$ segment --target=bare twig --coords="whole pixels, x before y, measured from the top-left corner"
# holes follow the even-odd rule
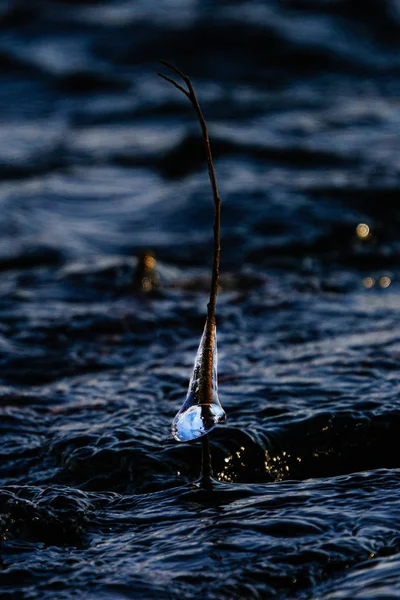
[[[203,404],[212,404],[212,387],[213,357],[215,345],[215,314],[219,275],[220,251],[220,218],[221,202],[218,190],[207,126],[196,95],[189,77],[177,67],[168,61],[160,60],[162,64],[170,69],[183,80],[187,89],[166,75],[159,73],[161,77],[173,85],[190,100],[198,118],[202,132],[205,147],[208,166],[208,171],[211,184],[214,203],[214,245],[212,275],[209,301],[207,307],[207,315],[201,374],[202,400]],[[207,489],[211,488],[212,474],[212,467],[208,434],[202,437],[202,468],[200,481],[202,486]]]
[[[161,73],[158,73],[158,75],[164,79],[169,82],[182,92],[188,97],[190,98],[190,96],[188,92],[180,85],[171,78]]]
[[[179,84],[171,78],[161,73],[159,75],[180,90],[185,96],[189,98],[197,115],[201,127],[207,158],[209,176],[211,184],[214,202],[214,250],[212,276],[210,294],[210,299],[208,305],[208,319],[210,328],[215,325],[215,313],[219,275],[220,249],[220,215],[221,201],[219,195],[212,155],[207,126],[196,95],[189,77],[177,67],[168,61],[160,60],[161,63],[176,73],[184,82],[188,89],[186,90]]]
[[[213,474],[211,456],[209,438],[208,434],[201,438],[202,440],[202,461],[200,479],[200,483],[203,488],[208,489],[212,488],[212,480]]]

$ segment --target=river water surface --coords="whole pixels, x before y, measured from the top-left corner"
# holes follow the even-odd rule
[[[0,540],[0,597],[8,600],[241,599],[375,599],[400,597],[400,325],[399,240],[400,114],[400,3],[396,0],[291,0],[198,2],[194,0],[88,2],[4,0],[0,4],[0,208]],[[212,201],[198,123],[186,98],[157,75],[159,57],[174,61],[191,76],[208,123],[222,201],[222,266],[217,312],[220,398],[228,419],[210,435],[215,485],[208,493],[194,485],[200,470],[200,442],[177,444],[170,434],[171,421],[183,402],[205,319],[212,252]],[[142,263],[146,249],[156,256],[156,273],[148,273]]]

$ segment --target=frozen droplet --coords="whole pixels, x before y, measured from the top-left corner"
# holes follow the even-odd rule
[[[172,428],[172,432],[175,439],[183,442],[193,440],[206,434],[214,428],[219,423],[225,420],[226,414],[220,405],[213,404],[211,405],[199,405],[191,406],[183,412],[178,413],[173,422]]]
[[[192,376],[189,383],[189,387],[186,399],[182,407],[175,417],[172,424],[172,433],[175,440],[184,442],[196,439],[208,433],[219,423],[223,422],[226,416],[218,398],[217,373],[217,352],[216,329],[215,322],[210,327],[207,320],[197,353]]]

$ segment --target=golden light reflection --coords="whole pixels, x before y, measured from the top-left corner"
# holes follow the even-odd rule
[[[227,463],[224,467],[222,471],[220,471],[217,475],[217,480],[221,482],[232,483],[233,483],[235,479],[235,475],[234,470],[232,473],[232,466],[234,466],[230,464],[233,458],[232,454],[231,456],[227,457],[224,458],[224,462]]]
[[[392,282],[391,278],[387,276],[384,276],[379,279],[379,284],[382,288],[386,288],[390,286]]]
[[[369,238],[370,234],[370,228],[367,224],[363,223],[361,223],[357,225],[356,229],[356,233],[359,239],[365,240]]]
[[[156,263],[156,259],[149,253],[147,253],[144,258],[144,265],[146,269],[152,269],[155,267]]]
[[[370,289],[374,287],[376,282],[375,283],[375,279],[371,277],[367,277],[363,279],[363,284],[365,288]]]
[[[221,471],[217,473],[216,477],[218,481],[229,483],[233,483],[236,481],[240,480],[240,472],[242,468],[245,469],[246,467],[245,457],[242,455],[245,451],[245,447],[241,446],[239,451],[237,451],[230,455],[224,458],[224,462],[226,463]]]
[[[274,481],[281,481],[288,478],[286,477],[290,471],[290,467],[288,463],[291,459],[291,455],[285,451],[280,455],[271,456],[267,450],[265,453],[265,460],[264,464],[266,472],[268,472],[271,476]],[[302,460],[298,457],[295,458],[300,462]]]
[[[156,269],[157,263],[155,256],[151,251],[146,250],[139,253],[134,279],[134,288],[139,291],[146,292],[156,291],[160,285],[160,279]]]
[[[272,455],[267,449],[265,452],[264,464],[265,472],[268,473],[273,481],[279,481],[286,480],[292,475],[292,467],[291,462],[295,460],[300,463],[302,461],[301,457],[293,456],[285,450],[280,453]],[[217,480],[221,482],[232,483],[240,481],[247,466],[247,462],[244,455],[245,447],[241,446],[239,451],[234,452],[223,459],[224,463],[216,475]]]

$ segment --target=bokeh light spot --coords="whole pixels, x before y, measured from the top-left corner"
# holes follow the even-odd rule
[[[375,279],[371,277],[367,277],[363,279],[363,284],[365,288],[370,289],[375,286]]]
[[[359,239],[365,240],[369,238],[370,234],[370,228],[367,224],[363,223],[361,223],[357,225],[356,230],[357,235]]]
[[[386,288],[390,286],[392,282],[391,278],[387,276],[384,276],[379,279],[379,284],[382,288]]]

